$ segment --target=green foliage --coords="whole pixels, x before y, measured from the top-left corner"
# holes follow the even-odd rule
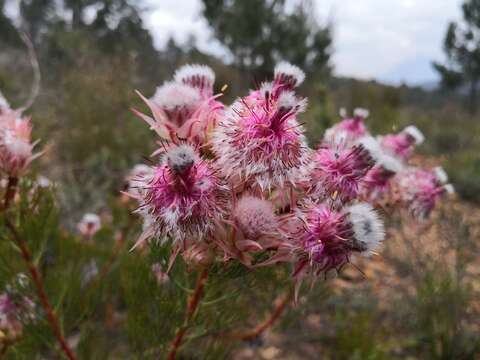
[[[203,14],[214,31],[216,38],[230,50],[234,58],[235,64],[245,71],[254,72],[260,81],[270,74],[276,62],[283,60],[289,61],[299,66],[311,74],[328,74],[330,53],[331,37],[329,26],[321,26],[314,17],[313,2],[303,2],[297,3],[294,11],[288,12],[286,1],[244,0],[239,1],[221,0],[203,0],[204,7]]]
[[[476,0],[465,0],[462,7],[463,22],[459,23],[453,22],[449,24],[444,41],[444,50],[448,61],[446,65],[438,63],[433,63],[434,69],[438,72],[442,79],[442,84],[446,87],[452,89],[456,88],[463,84],[469,85],[469,109],[471,113],[475,113],[476,107],[478,87],[478,83],[480,79],[480,51],[478,33],[480,26],[480,1]]]

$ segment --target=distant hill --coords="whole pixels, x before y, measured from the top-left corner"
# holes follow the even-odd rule
[[[394,67],[384,74],[379,76],[379,80],[386,83],[398,85],[403,83],[414,86],[419,86],[423,88],[430,89],[434,88],[438,82],[438,76],[432,67],[431,64],[432,59],[424,56],[419,56],[407,60]]]

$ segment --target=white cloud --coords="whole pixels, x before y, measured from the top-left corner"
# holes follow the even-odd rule
[[[392,73],[403,64],[412,63],[416,60],[426,62],[421,66],[427,70],[430,59],[442,59],[442,42],[448,21],[459,18],[461,0],[314,0],[320,19],[324,21],[331,20],[334,24],[334,53],[333,62],[336,74],[365,78],[390,78]],[[166,0],[158,1],[150,0],[146,2],[153,8],[146,15],[146,24],[153,32],[157,46],[162,46],[171,35],[179,42],[185,42],[190,34],[194,34],[201,49],[217,55],[226,55],[219,43],[211,40],[211,33],[206,22],[201,16],[201,0]],[[418,72],[412,72],[413,80],[423,80]]]

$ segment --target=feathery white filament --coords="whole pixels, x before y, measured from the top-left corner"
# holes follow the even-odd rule
[[[155,93],[151,100],[161,107],[167,110],[173,110],[177,108],[183,108],[181,107],[191,108],[195,106],[199,103],[200,99],[200,93],[195,89],[191,87],[181,83],[171,82],[165,82],[163,85],[157,88]]]
[[[368,117],[370,113],[368,109],[362,108],[355,108],[353,114],[355,117],[359,117],[364,119],[368,118]]]
[[[205,84],[209,86],[213,86],[215,79],[215,74],[213,70],[209,66],[197,64],[188,64],[181,67],[175,72],[174,77],[174,81],[181,83],[190,83],[191,79],[198,78],[202,79]]]
[[[295,86],[296,87],[300,85],[305,79],[305,73],[299,67],[292,64],[288,62],[280,62],[275,66],[274,73],[274,77],[275,79],[279,78],[283,76],[292,77],[295,81],[294,87]]]

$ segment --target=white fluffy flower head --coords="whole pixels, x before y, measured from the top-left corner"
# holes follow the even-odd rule
[[[192,111],[197,106],[200,100],[200,93],[195,89],[182,83],[172,82],[165,82],[163,85],[157,88],[155,93],[151,100],[165,110],[173,110],[181,108],[186,108]]]
[[[368,255],[372,254],[376,251],[383,240],[384,240],[385,234],[384,226],[378,215],[370,204],[364,203],[358,203],[347,208],[348,218],[353,227],[354,236],[361,253]]]

